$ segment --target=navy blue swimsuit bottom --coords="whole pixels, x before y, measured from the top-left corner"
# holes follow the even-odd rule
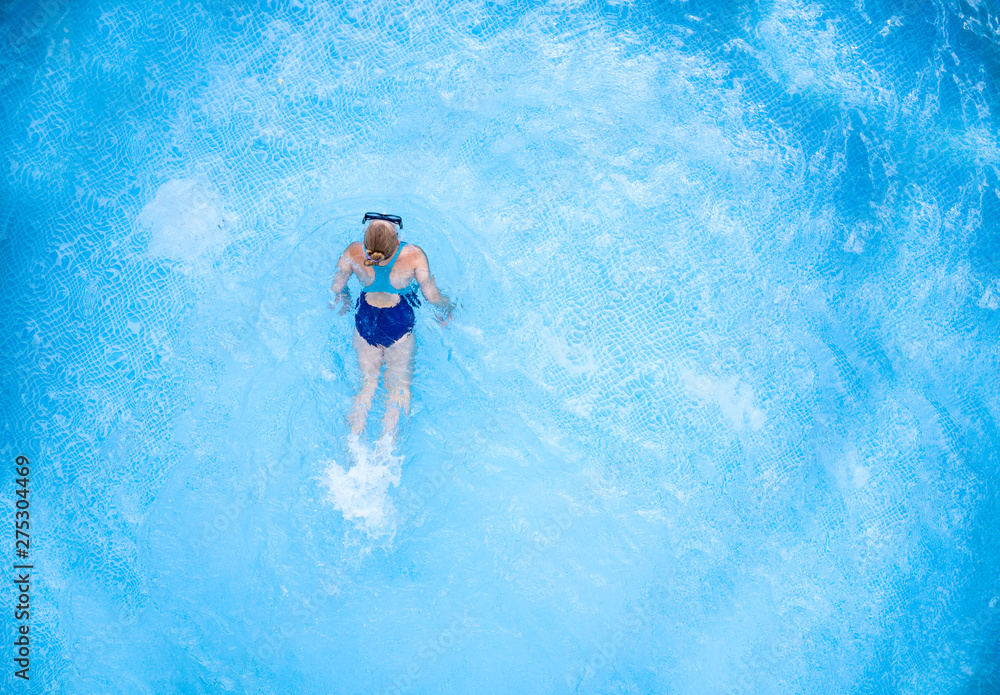
[[[375,308],[366,301],[366,293],[362,292],[357,302],[355,320],[357,331],[366,342],[373,346],[388,347],[413,330],[415,323],[414,306],[419,305],[419,300],[413,290],[400,295],[400,300],[395,306],[387,308]]]

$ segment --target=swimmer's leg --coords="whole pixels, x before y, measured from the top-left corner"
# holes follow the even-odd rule
[[[364,431],[368,413],[370,409],[373,397],[378,385],[379,377],[383,361],[383,347],[369,345],[356,330],[353,339],[353,345],[358,355],[358,361],[362,376],[361,386],[348,416],[348,423],[353,433],[359,435]]]
[[[409,415],[410,409],[412,374],[413,376],[413,361],[415,350],[415,334],[411,331],[405,335],[385,350],[386,369],[385,374],[385,386],[387,394],[387,404],[383,422],[382,435],[394,435],[402,411]]]

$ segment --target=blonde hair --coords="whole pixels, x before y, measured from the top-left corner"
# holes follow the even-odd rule
[[[367,259],[363,262],[367,266],[371,266],[375,263],[391,257],[399,246],[398,234],[395,225],[385,220],[372,220],[365,231],[364,240],[364,245],[367,254],[371,260]]]

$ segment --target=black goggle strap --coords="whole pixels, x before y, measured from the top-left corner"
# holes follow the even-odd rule
[[[387,215],[379,213],[374,213],[370,212],[364,214],[363,220],[363,224],[371,220],[381,220],[391,222],[397,225],[401,230],[403,226],[403,222],[401,217],[394,215]]]

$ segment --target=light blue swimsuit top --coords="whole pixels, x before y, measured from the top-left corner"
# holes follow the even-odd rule
[[[385,266],[381,266],[377,264],[369,266],[375,273],[375,278],[371,285],[362,288],[362,292],[383,292],[402,295],[409,289],[409,284],[403,288],[395,288],[391,283],[389,277],[392,269],[397,259],[398,260],[402,247],[407,243],[400,241],[399,245],[390,262]]]

